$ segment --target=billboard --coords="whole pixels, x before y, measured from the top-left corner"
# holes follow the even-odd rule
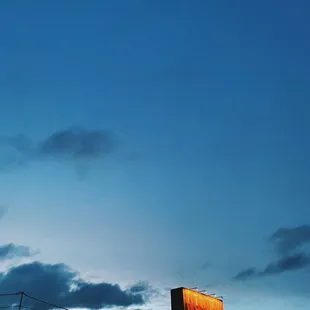
[[[223,301],[215,297],[206,295],[191,289],[184,288],[180,288],[172,289],[171,292],[171,309],[174,310],[224,310]]]

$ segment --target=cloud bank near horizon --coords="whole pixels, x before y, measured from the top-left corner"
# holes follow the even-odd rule
[[[48,302],[67,308],[82,308],[97,309],[113,307],[119,307],[144,306],[156,291],[146,282],[140,281],[123,290],[119,284],[115,284],[104,282],[95,283],[83,280],[77,271],[73,270],[67,265],[63,263],[53,264],[46,264],[38,261],[34,261],[29,263],[25,263],[11,267],[5,272],[0,273],[0,280],[1,292],[6,293],[19,292],[23,291],[27,294]],[[25,246],[17,245],[11,243],[0,246],[0,260],[4,261],[14,258],[23,258],[32,256],[36,252]],[[27,305],[33,309],[52,309],[52,306],[29,299],[27,299]],[[12,305],[16,303],[16,298],[9,297],[8,302]]]

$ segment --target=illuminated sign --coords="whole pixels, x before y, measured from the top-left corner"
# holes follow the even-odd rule
[[[215,297],[206,295],[196,291],[185,288],[179,288],[171,290],[171,309],[174,310],[224,310],[223,301]]]

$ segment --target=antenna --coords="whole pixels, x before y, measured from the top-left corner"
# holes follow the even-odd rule
[[[20,300],[19,306],[19,310],[21,310],[22,306],[23,296],[24,298],[24,293],[22,290],[19,294],[21,295]]]

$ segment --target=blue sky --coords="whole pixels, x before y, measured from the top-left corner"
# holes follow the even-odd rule
[[[15,288],[6,267],[16,264],[28,269],[30,276],[47,264],[65,263],[87,281],[118,283],[122,289],[143,280],[164,295],[151,298],[143,307],[155,309],[169,309],[168,288],[176,286],[200,286],[225,296],[227,309],[283,308],[283,302],[291,309],[309,307],[310,302],[306,295],[309,285],[309,190],[310,149],[308,139],[310,131],[309,83],[310,55],[308,1],[269,0],[255,1],[160,1],[59,1],[2,1],[0,5],[0,139],[1,145],[0,168],[1,206],[7,210],[0,223],[0,242],[3,246],[2,271],[8,281],[2,283],[1,290]],[[68,306],[75,305],[72,298],[62,299],[57,295],[47,296]],[[31,292],[40,294],[34,286]]]

